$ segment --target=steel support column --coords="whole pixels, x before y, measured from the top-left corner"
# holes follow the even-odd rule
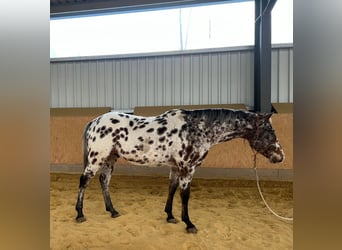
[[[254,58],[254,110],[258,112],[271,112],[272,107],[271,104],[271,11],[275,4],[277,0],[255,0],[255,35]]]

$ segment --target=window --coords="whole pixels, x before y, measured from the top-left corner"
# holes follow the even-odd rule
[[[246,1],[242,2],[227,2],[198,6],[162,9],[145,11],[88,16],[84,17],[58,18],[50,20],[50,57],[55,58],[129,54],[172,51],[180,51],[250,45],[254,45],[254,1]],[[289,0],[277,0],[281,1],[291,1]]]
[[[272,23],[272,31],[271,29],[272,35],[272,44],[281,44],[285,43],[289,44],[293,43],[293,0],[277,0],[277,1],[271,13]]]

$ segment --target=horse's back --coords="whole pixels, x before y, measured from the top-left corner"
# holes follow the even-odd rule
[[[103,159],[106,159],[110,154],[114,152],[120,157],[132,163],[140,165],[169,165],[172,161],[172,157],[175,153],[174,145],[179,145],[180,139],[178,135],[179,129],[184,122],[180,110],[171,110],[158,116],[152,117],[145,117],[116,112],[110,112],[98,117],[93,120],[91,125],[88,130],[88,141],[90,156],[92,151]],[[90,158],[88,162],[92,162]]]

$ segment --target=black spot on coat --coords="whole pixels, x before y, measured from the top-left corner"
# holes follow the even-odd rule
[[[158,135],[162,135],[167,129],[167,127],[161,127],[157,129],[157,131]]]
[[[116,124],[120,122],[120,120],[112,118],[110,119],[113,124]]]

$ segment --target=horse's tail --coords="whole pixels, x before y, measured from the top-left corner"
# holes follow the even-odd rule
[[[89,122],[86,126],[84,130],[82,138],[83,142],[83,164],[84,170],[88,164],[88,145],[87,130],[88,132],[90,125],[91,127],[92,122]]]

